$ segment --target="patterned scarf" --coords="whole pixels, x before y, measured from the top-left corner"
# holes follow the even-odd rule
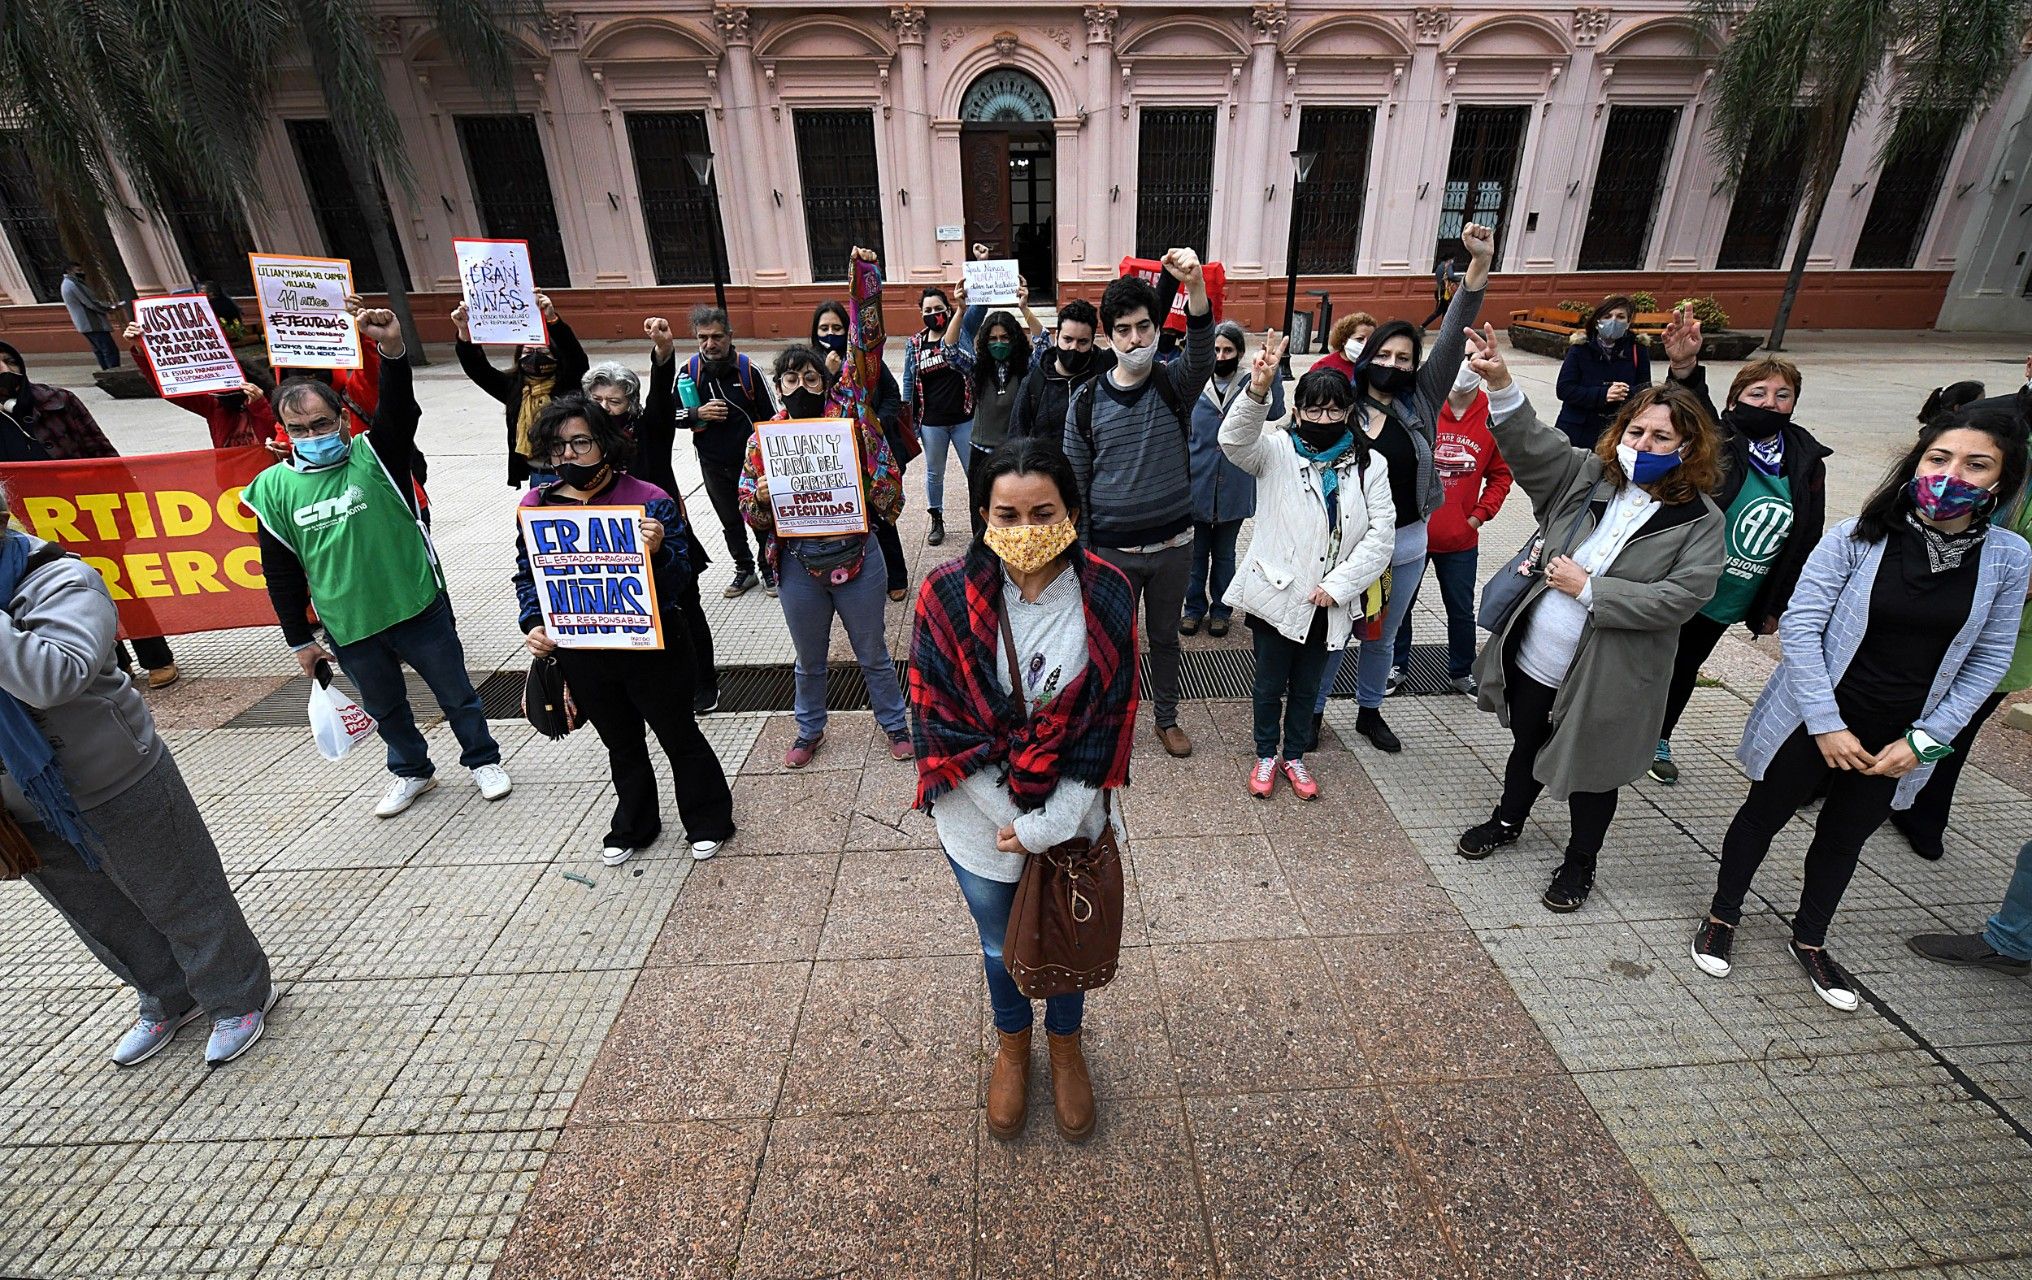
[[[1929,574],[1935,574],[1959,568],[1969,551],[1980,547],[1988,528],[1987,520],[1978,520],[1960,534],[1949,534],[1919,519],[1915,513],[1908,511],[1905,516],[1908,525],[1918,533],[1925,547]]]
[[[1750,439],[1746,441],[1749,455],[1753,466],[1763,475],[1773,477],[1780,475],[1783,467],[1784,447],[1783,432],[1779,431],[1764,440]]]
[[[890,448],[880,420],[873,407],[873,396],[880,387],[882,352],[886,337],[881,314],[882,277],[874,264],[853,260],[849,300],[849,348],[840,374],[828,391],[825,416],[854,420],[860,429],[863,472],[870,504],[875,513],[893,525],[903,508],[901,470]]]
[[[1340,482],[1336,465],[1356,444],[1352,429],[1333,444],[1322,450],[1313,450],[1294,429],[1288,433],[1297,455],[1320,469],[1322,491],[1329,522],[1329,528],[1334,528],[1338,520],[1337,491]]]
[[[539,377],[525,374],[521,380],[517,419],[516,452],[526,459],[548,465],[548,459],[533,459],[533,430],[543,411],[551,400],[555,380],[554,375]]]
[[[977,542],[964,557],[933,570],[920,591],[913,637],[908,690],[919,769],[917,807],[926,811],[965,776],[1000,764],[1013,797],[1026,812],[1042,805],[1062,779],[1108,789],[1126,784],[1139,695],[1134,596],[1122,574],[1074,544],[1068,554],[1081,591],[1090,660],[1051,701],[1026,720],[1022,692],[1003,693],[997,675],[1006,667],[999,654],[1004,575],[997,557]]]

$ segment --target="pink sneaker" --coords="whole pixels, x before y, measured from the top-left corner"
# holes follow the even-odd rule
[[[910,761],[915,759],[911,735],[907,732],[890,736],[890,748],[892,759],[899,761]]]
[[[811,737],[799,736],[785,753],[784,764],[786,768],[797,769],[804,767],[813,759],[824,738],[824,733],[822,729],[817,735]]]
[[[1277,774],[1278,761],[1276,757],[1259,758],[1250,776],[1248,787],[1251,794],[1260,799],[1270,799],[1273,793]]]
[[[1295,795],[1304,802],[1318,799],[1319,787],[1301,760],[1287,760],[1282,762],[1281,768]]]

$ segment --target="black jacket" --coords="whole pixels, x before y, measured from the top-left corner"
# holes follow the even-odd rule
[[[1113,352],[1095,348],[1087,370],[1074,379],[1058,372],[1055,350],[1047,348],[1025,376],[1012,410],[1007,435],[1012,439],[1024,436],[1040,437],[1057,442],[1062,438],[1071,396],[1078,387],[1112,368],[1115,361]]]
[[[1806,560],[1823,535],[1826,519],[1826,458],[1834,452],[1794,421],[1783,429],[1783,459],[1794,515],[1792,526],[1743,622],[1754,635],[1760,622],[1782,616],[1798,582]],[[1726,517],[1751,467],[1748,440],[1734,431],[1717,411],[1707,386],[1704,366],[1698,365],[1686,379],[1671,378],[1693,392],[1721,428],[1725,452],[1725,468],[1721,488],[1711,496]]]
[[[518,366],[523,348],[515,348],[515,362],[505,371],[492,365],[480,345],[458,340],[454,346],[460,364],[470,380],[505,407],[507,482],[510,487],[520,487],[531,473],[527,461],[515,450],[524,376]],[[557,365],[553,378],[553,395],[579,392],[590,360],[572,329],[561,318],[549,322],[550,349]]]
[[[675,425],[690,433],[701,462],[737,472],[745,462],[747,445],[757,423],[773,419],[776,410],[765,365],[736,352],[733,370],[725,375],[714,373],[694,354],[680,358],[675,349],[667,360],[652,360],[651,385],[661,384],[672,400]],[[683,406],[675,394],[676,380],[694,358],[700,360],[696,386],[701,400],[722,399],[731,407],[728,417],[715,423],[698,415],[698,411]],[[748,378],[740,377],[740,366],[747,364]]]

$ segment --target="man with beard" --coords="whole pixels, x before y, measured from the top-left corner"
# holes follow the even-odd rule
[[[698,454],[705,488],[720,524],[736,573],[722,595],[735,599],[761,582],[771,597],[778,592],[767,554],[767,534],[755,531],[756,550],[750,550],[747,527],[740,514],[739,483],[748,441],[756,422],[769,420],[776,413],[766,380],[745,355],[736,352],[727,313],[719,308],[703,304],[692,309],[690,323],[699,351],[680,367],[674,359],[674,336],[667,321],[654,317],[644,325],[654,345],[650,396],[672,395],[676,425],[691,431]]]
[[[1040,350],[1025,379],[1012,412],[1010,436],[1041,436],[1056,441],[1061,438],[1069,399],[1080,386],[1114,366],[1114,353],[1094,346],[1100,316],[1091,303],[1077,298],[1060,309],[1049,345]]]

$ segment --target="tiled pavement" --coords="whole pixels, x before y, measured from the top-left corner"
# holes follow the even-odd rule
[[[1857,1015],[1824,1009],[1777,949],[1805,835],[1788,830],[1764,874],[1736,977],[1717,983],[1691,971],[1684,940],[1713,880],[1713,848],[1744,787],[1727,751],[1770,660],[1767,646],[1725,643],[1680,735],[1681,786],[1628,790],[1595,898],[1579,916],[1553,918],[1536,905],[1564,820],[1549,807],[1523,845],[1479,866],[1453,857],[1451,839],[1492,803],[1503,738],[1464,698],[1393,700],[1403,756],[1334,747],[1314,757],[1328,797],[1314,806],[1243,799],[1247,708],[1234,702],[1188,706],[1200,753],[1176,763],[1142,745],[1128,798],[1131,948],[1118,983],[1091,999],[1090,1038],[1104,1127],[1086,1149],[1066,1150],[1051,1129],[1041,1061],[1029,1135],[1005,1147],[979,1128],[990,1030],[969,926],[908,788],[863,715],[842,717],[812,770],[782,773],[785,717],[717,716],[706,725],[736,782],[742,835],[722,859],[693,868],[672,839],[618,872],[589,861],[608,805],[602,755],[588,736],[555,745],[499,723],[517,794],[489,807],[449,768],[445,786],[395,823],[366,815],[382,781],[371,753],[328,766],[297,731],[217,727],[283,681],[271,634],[245,631],[177,641],[191,679],[153,699],[286,991],[267,1041],[228,1071],[204,1074],[194,1033],[134,1073],[102,1060],[132,1002],[21,886],[0,896],[0,1240],[0,1275],[440,1276],[1851,1275],[2032,1276],[2032,986],[1925,965],[1899,945],[1906,931],[1979,924],[2032,825],[2024,734],[1986,733],[1942,864],[1921,864],[1891,836],[1874,841],[1832,939],[1871,994]],[[514,667],[495,413],[443,364],[421,375],[439,532],[473,668]],[[2007,380],[2009,343],[1806,337],[1807,418],[1839,447],[1834,507],[1853,508],[1944,360]],[[726,663],[789,659],[774,601],[707,596]],[[85,393],[124,449],[192,447],[196,419]],[[1520,502],[1488,534],[1493,548],[1522,537]],[[916,478],[904,538],[925,568]],[[1839,385],[1845,413],[1815,417],[1815,389]],[[1519,359],[1533,394],[1549,394],[1550,363]],[[1439,638],[1425,600],[1419,639]]]

